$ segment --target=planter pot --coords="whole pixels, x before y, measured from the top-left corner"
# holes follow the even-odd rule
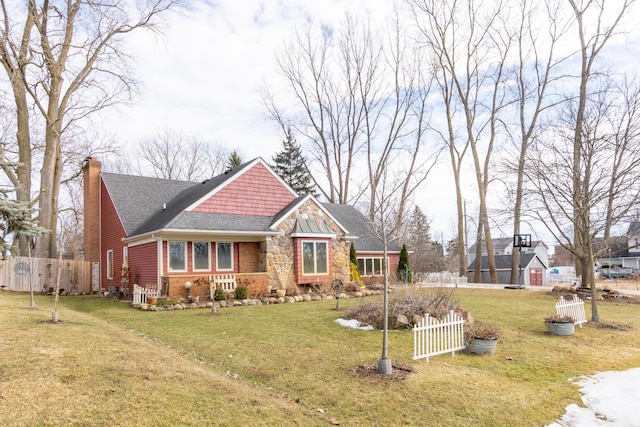
[[[286,290],[284,289],[279,289],[277,290],[276,291],[277,297],[284,297],[286,294]]]
[[[553,335],[565,336],[569,336],[574,334],[575,330],[575,324],[572,322],[547,322],[548,332]]]
[[[465,351],[466,353],[482,355],[493,355],[496,349],[498,340],[494,338],[495,339],[489,339],[475,338],[470,342],[465,339]]]
[[[147,304],[152,305],[157,304],[158,297],[147,297]]]

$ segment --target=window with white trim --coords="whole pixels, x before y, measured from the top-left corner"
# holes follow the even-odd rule
[[[179,242],[173,241],[168,243],[168,247],[169,257],[168,267],[169,271],[186,271],[186,242]]]
[[[210,260],[210,242],[193,242],[192,248],[193,256],[193,271],[211,271]]]
[[[127,265],[128,267],[128,248],[129,247],[125,246],[121,249],[123,249],[123,265]]]
[[[328,274],[328,244],[324,241],[302,241],[302,271],[303,275],[313,275]]]
[[[229,242],[218,242],[216,245],[216,270],[221,271],[229,271],[233,270],[233,243]]]
[[[113,279],[114,277],[114,265],[113,250],[108,250],[106,253],[106,271],[107,279]]]

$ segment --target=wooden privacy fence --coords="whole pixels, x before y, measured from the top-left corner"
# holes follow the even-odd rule
[[[33,292],[48,292],[55,288],[58,274],[58,263],[61,262],[60,276],[60,288],[69,293],[91,293],[91,263],[86,261],[45,258],[35,258],[15,256],[10,256],[0,262],[0,287],[7,290],[29,292],[32,288]]]
[[[414,339],[414,360],[424,358],[428,361],[429,357],[450,352],[453,356],[457,350],[461,350],[465,348],[464,339],[464,319],[452,310],[441,320],[431,317],[427,314],[413,327]]]
[[[158,289],[152,288],[148,288],[134,284],[133,287],[133,296],[132,305],[137,305],[147,303],[148,297],[158,297],[159,293]]]
[[[559,300],[555,305],[557,316],[570,316],[574,319],[574,323],[582,327],[582,324],[587,323],[586,315],[585,311],[584,302],[581,298],[576,295],[574,295],[572,300],[565,300],[562,295]]]

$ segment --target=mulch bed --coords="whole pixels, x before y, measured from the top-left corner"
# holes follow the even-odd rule
[[[349,370],[355,375],[362,378],[369,378],[384,381],[403,381],[416,372],[412,366],[398,362],[392,362],[392,373],[384,374],[379,373],[377,363],[356,366]]]

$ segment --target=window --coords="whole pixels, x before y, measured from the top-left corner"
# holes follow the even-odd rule
[[[383,257],[371,257],[369,258],[358,258],[358,270],[360,275],[362,276],[383,275]],[[387,266],[388,264],[388,258],[387,260]],[[388,272],[388,266],[387,269]]]
[[[107,267],[106,265],[107,271],[106,270],[107,278],[108,279],[113,279],[114,277],[114,267],[113,250],[108,250],[106,254],[107,261]]]
[[[218,242],[217,245],[217,253],[216,270],[233,270],[233,244],[229,242]]]
[[[328,274],[328,247],[327,242],[312,242],[308,241],[306,242],[302,242],[302,254],[303,274],[308,275]]]
[[[210,266],[209,246],[210,248],[209,242],[193,242],[193,271],[208,271],[211,269]]]
[[[169,252],[169,264],[168,269],[171,271],[186,271],[186,246],[185,242],[168,242]]]
[[[125,246],[123,248],[123,265],[129,266],[128,265],[128,248],[129,247]]]

